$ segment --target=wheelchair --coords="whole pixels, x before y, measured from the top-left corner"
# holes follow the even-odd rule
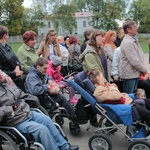
[[[38,143],[40,142],[35,142],[34,138],[31,134],[27,133],[22,133],[18,131],[15,127],[12,127],[0,125],[0,150],[36,150],[40,149],[41,150],[45,150],[45,149],[42,144]],[[64,133],[59,124],[55,123],[54,124],[62,136],[68,141],[68,140]],[[31,110],[40,111],[38,112],[43,113],[39,110],[37,109],[33,109]]]
[[[126,149],[131,150],[144,149],[148,150],[150,149],[150,145],[147,141],[150,134],[150,128],[144,123],[146,122],[141,122],[140,118],[136,109],[137,108],[133,106],[136,104],[123,105],[125,104],[115,104],[117,105],[111,104],[101,103],[96,100],[92,95],[93,91],[95,88],[92,82],[89,80],[86,72],[82,72],[78,73],[74,79],[75,80],[68,80],[68,83],[74,87],[74,89],[78,91],[81,95],[83,100],[87,102],[92,109],[96,114],[100,115],[100,118],[98,122],[99,123],[98,128],[95,132],[95,136],[94,134],[89,140],[88,143],[90,150],[97,150],[101,149],[106,150],[110,150],[112,149],[112,145],[110,139],[108,139],[109,134],[113,134],[117,131],[120,131],[125,137],[129,142],[129,147]],[[125,131],[120,127],[122,127],[124,126],[126,127],[126,131]]]

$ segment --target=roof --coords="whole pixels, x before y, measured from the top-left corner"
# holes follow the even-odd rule
[[[75,12],[75,17],[89,17],[93,15],[92,12]]]

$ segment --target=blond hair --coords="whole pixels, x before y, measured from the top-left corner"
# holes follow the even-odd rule
[[[64,41],[64,37],[62,36],[57,36],[56,40],[57,42],[63,39]]]

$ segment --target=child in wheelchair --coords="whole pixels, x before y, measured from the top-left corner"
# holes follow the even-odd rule
[[[53,56],[51,61],[49,61],[48,69],[47,70],[47,74],[52,77],[55,82],[59,84],[60,88],[66,88],[64,87],[68,88],[69,92],[69,102],[72,104],[77,104],[78,100],[79,99],[75,96],[75,92],[72,86],[71,86],[66,82],[63,81],[63,77],[60,72],[61,68],[62,61],[60,57],[56,56]]]
[[[150,128],[150,100],[146,99],[143,99],[144,104],[145,103],[144,107],[141,105],[140,104],[138,100],[134,100],[124,93],[120,93],[116,85],[103,82],[105,81],[103,75],[98,71],[94,70],[94,71],[89,72],[89,77],[90,79],[93,83],[95,87],[94,93],[93,94],[97,100],[103,103],[118,104],[130,104],[134,103],[134,107],[135,107],[137,111],[141,121],[146,122],[146,123]],[[115,93],[116,95],[113,94]],[[111,96],[111,100],[110,98]]]
[[[14,83],[10,84],[6,81],[4,76],[1,70],[0,71],[0,120],[3,125],[9,126],[13,126],[17,129],[22,133],[31,133],[36,141],[40,143],[44,146],[45,150],[51,150],[49,149],[55,150],[59,150],[57,149],[64,150],[79,150],[78,146],[74,146],[70,145],[66,139],[62,136],[54,125],[50,117],[35,111],[31,111],[29,106],[25,101],[26,98],[31,98],[31,97],[36,99],[36,97],[29,94],[25,93],[17,87]]]

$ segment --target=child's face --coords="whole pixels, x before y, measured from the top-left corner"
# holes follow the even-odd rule
[[[145,99],[145,92],[141,92],[138,97],[139,98],[143,99],[144,97]]]

